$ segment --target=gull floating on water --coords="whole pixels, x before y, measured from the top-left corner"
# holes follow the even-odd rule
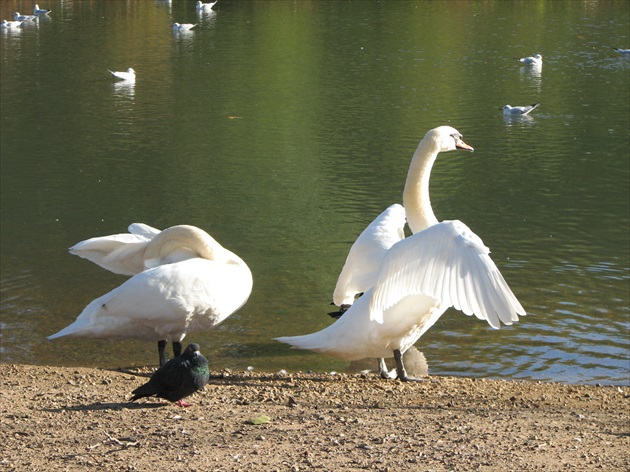
[[[35,15],[21,15],[18,11],[14,12],[14,20],[17,21],[37,21],[38,17]]]
[[[130,81],[135,81],[136,76],[135,72],[133,68],[128,68],[126,72],[120,71],[114,71],[108,70],[112,75],[121,80]]]
[[[526,57],[518,59],[520,62],[526,65],[532,65],[536,66],[538,65],[542,65],[543,61],[543,56],[539,54],[537,54],[534,56]]]
[[[23,22],[24,21],[12,21],[2,20],[0,24],[1,29],[15,29],[19,27],[20,27]]]
[[[39,4],[35,4],[34,11],[34,15],[48,15],[52,12],[51,11],[50,9],[40,9],[38,5]]]
[[[173,31],[176,32],[184,32],[189,31],[197,25],[195,24],[184,24],[174,23],[173,26]]]
[[[612,49],[613,49],[618,53],[626,56],[630,56],[630,49],[624,49],[612,47]]]
[[[503,115],[527,115],[541,104],[537,102],[533,104],[528,106],[517,106],[513,107],[509,105],[505,105],[503,108]]]
[[[199,12],[210,12],[218,0],[217,1],[210,3],[203,3],[199,0],[196,5],[196,10]]]

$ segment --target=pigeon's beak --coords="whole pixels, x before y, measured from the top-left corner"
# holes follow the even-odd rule
[[[465,143],[461,138],[457,138],[456,141],[456,147],[457,149],[466,150],[472,152],[474,152],[474,148],[471,146]]]

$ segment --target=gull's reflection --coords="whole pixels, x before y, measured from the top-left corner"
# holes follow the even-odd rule
[[[135,81],[125,80],[120,80],[112,84],[113,86],[114,93],[117,97],[122,98],[134,98],[135,94]]]

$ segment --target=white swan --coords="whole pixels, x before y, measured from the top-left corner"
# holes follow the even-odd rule
[[[185,24],[173,23],[173,31],[176,32],[186,32],[191,30],[197,25],[195,24]]]
[[[536,55],[528,57],[524,57],[517,60],[520,60],[518,61],[526,65],[531,65],[538,66],[542,65],[543,61],[543,56],[540,54],[536,54]]]
[[[112,75],[118,79],[123,80],[130,82],[131,82],[135,81],[136,77],[135,70],[132,68],[128,68],[126,72],[122,71],[114,71],[108,70]]]
[[[181,342],[187,333],[211,329],[245,304],[252,290],[252,274],[245,262],[235,254],[224,248],[207,233],[195,226],[181,225],[166,229],[153,236],[143,251],[144,269],[115,289],[91,302],[72,324],[47,338],[72,337],[110,338],[116,339],[129,338],[158,341],[158,349],[161,366],[166,362],[165,348],[167,341],[172,340],[175,355],[181,354]],[[107,268],[110,264],[97,256],[91,257],[77,253]],[[120,252],[114,265],[118,265],[124,257]],[[138,253],[134,250],[129,250],[133,260]],[[179,254],[177,262],[171,262],[174,254]],[[117,248],[124,247],[124,241]],[[106,236],[100,242],[105,243]]]
[[[204,3],[200,1],[197,1],[196,6],[196,11],[199,12],[210,12],[219,0],[209,3]]]
[[[374,285],[355,301],[337,321],[323,330],[308,335],[276,338],[280,342],[349,360],[358,360],[366,357],[395,358],[397,377],[402,380],[412,380],[405,371],[402,356],[439,318],[450,306],[485,320],[494,328],[499,328],[501,322],[511,324],[526,313],[489,257],[489,251],[478,237],[460,221],[437,222],[428,197],[430,172],[438,153],[459,149],[474,150],[461,140],[461,134],[452,127],[442,126],[428,132],[420,143],[411,161],[403,196],[408,225],[414,234],[394,244],[383,256]],[[380,364],[382,375],[384,364]]]
[[[519,115],[527,115],[541,104],[537,102],[533,104],[528,106],[517,106],[513,107],[509,105],[505,105],[502,109],[504,115],[512,115],[510,116]]]

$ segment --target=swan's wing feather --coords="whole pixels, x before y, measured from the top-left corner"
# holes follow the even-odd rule
[[[134,275],[144,270],[144,251],[149,241],[160,231],[147,225],[139,223],[134,223],[129,228],[130,233],[125,233],[92,238],[78,243],[68,249],[70,253],[88,260],[114,273],[124,275]]]
[[[155,228],[150,226],[143,223],[132,223],[128,228],[129,233],[139,236],[142,236],[146,238],[151,239],[155,236],[161,232],[161,230]]]
[[[406,221],[405,210],[400,204],[393,204],[375,218],[375,219],[360,235],[352,246],[347,257],[343,268],[339,276],[333,295],[333,302],[338,306],[345,304],[352,304],[357,293],[365,292],[374,284],[379,267],[385,254],[391,246],[404,238],[404,226]]]
[[[518,320],[518,315],[525,316],[525,311],[512,292],[489,255],[489,250],[478,236],[460,221],[445,221],[403,240],[396,244],[387,252],[379,271],[370,303],[370,318],[379,322],[383,321],[384,312],[407,296],[423,294],[433,297],[445,306],[453,306],[468,315],[474,315],[478,318],[486,320],[492,327],[499,328],[501,322],[508,324]]]

